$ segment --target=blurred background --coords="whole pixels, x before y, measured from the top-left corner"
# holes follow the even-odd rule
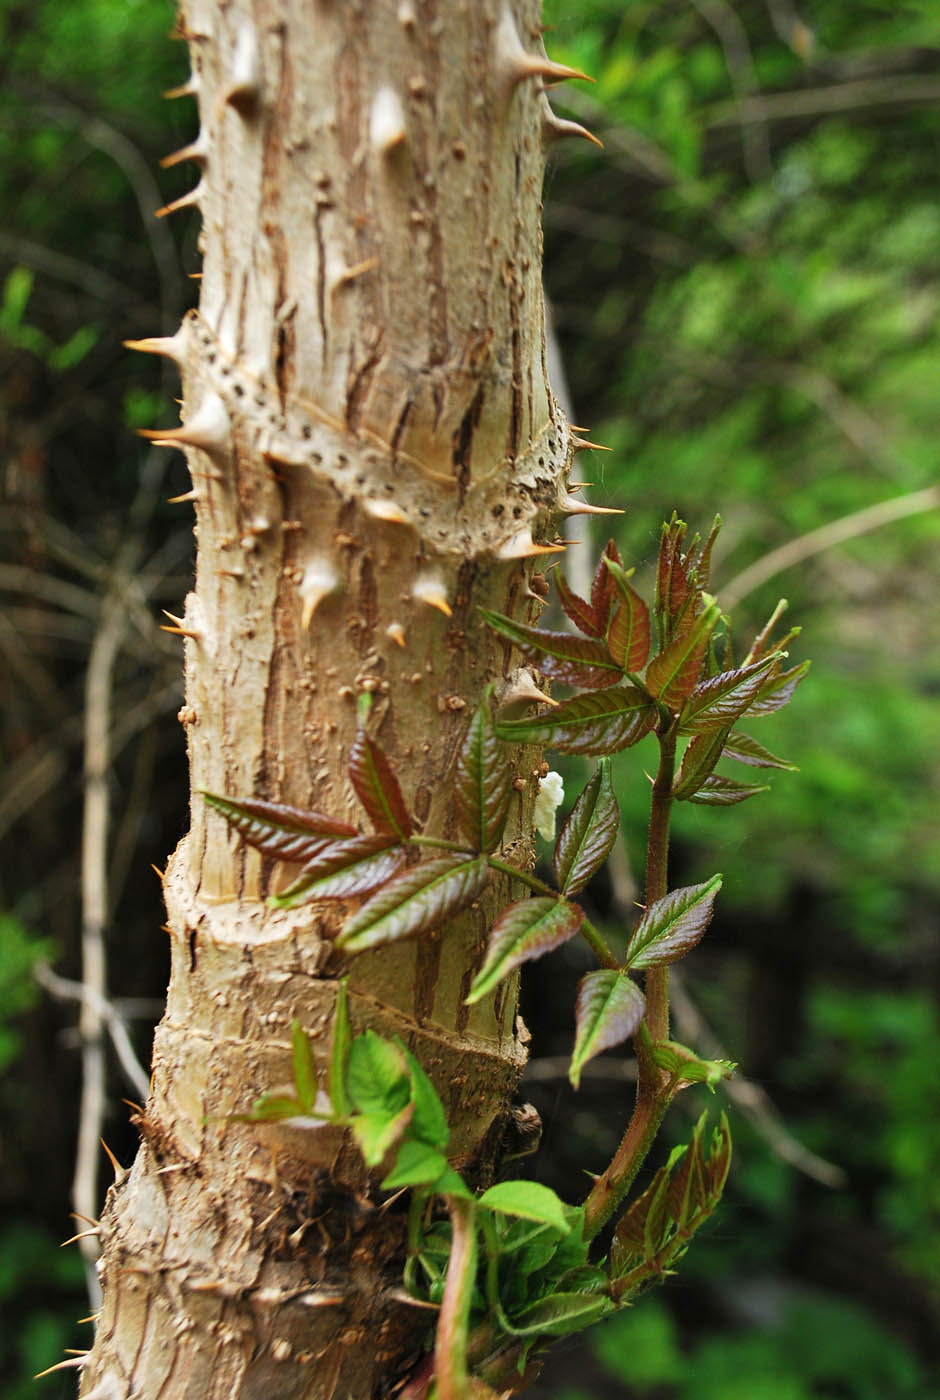
[[[940,1393],[940,1121],[938,987],[940,661],[938,444],[940,437],[940,9],[935,0],[546,0],[547,50],[598,79],[554,91],[552,104],[605,142],[563,141],[552,156],[545,191],[546,286],[573,419],[613,451],[579,456],[595,503],[628,507],[609,530],[577,522],[586,559],[613,533],[626,560],[647,575],[662,518],[674,508],[696,529],[723,515],[712,583],[744,638],[783,596],[803,632],[790,657],[815,661],[793,704],[755,735],[802,770],[771,775],[772,791],[734,809],[680,806],[675,824],[674,882],[726,877],[714,925],[678,979],[676,1032],[702,1050],[737,1060],[741,1077],[710,1106],[728,1108],[738,1151],[724,1204],[667,1285],[582,1340],[554,1350],[540,1400],[926,1400]],[[191,168],[160,170],[159,159],[195,135],[192,102],[159,100],[189,72],[166,0],[0,0],[0,950],[0,1395],[73,1395],[73,1374],[27,1379],[89,1337],[84,1277],[69,1213],[83,1075],[77,986],[85,937],[103,932],[117,1040],[85,1067],[102,1103],[101,1132],[125,1165],[136,1150],[129,1115],[160,1009],[168,968],[157,867],[186,829],[179,644],[158,627],[185,596],[193,560],[190,507],[166,503],[189,486],[180,456],[147,448],[134,428],[175,422],[176,379],[120,342],[172,331],[196,295],[196,217],[152,215],[193,183]],[[522,995],[534,1050],[525,1090],[545,1121],[541,1177],[573,1199],[618,1140],[632,1100],[631,1064],[613,1052],[592,1064],[576,1097],[565,1079],[578,955],[561,953],[533,967]],[[641,880],[649,757],[643,745],[614,761],[626,841],[619,860],[589,890],[592,916],[616,936]],[[682,1142],[705,1103],[689,1092],[673,1112],[665,1137]],[[588,774],[573,760],[563,768],[571,792]]]

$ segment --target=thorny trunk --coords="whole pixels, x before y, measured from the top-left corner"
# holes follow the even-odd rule
[[[85,1397],[372,1397],[391,1390],[419,1355],[432,1316],[401,1292],[402,1205],[379,1209],[357,1153],[335,1127],[311,1132],[225,1121],[289,1077],[290,1018],[299,1017],[325,1063],[341,959],[331,948],[344,908],[333,904],[277,912],[264,899],[290,875],[248,849],[198,797],[199,791],[262,796],[358,819],[345,768],[361,692],[374,695],[369,727],[393,759],[403,790],[429,835],[453,837],[452,767],[467,721],[487,682],[519,689],[508,648],[480,625],[477,604],[533,619],[532,556],[551,541],[575,444],[546,384],[538,213],[546,144],[570,128],[548,110],[537,0],[456,4],[438,0],[185,0],[180,25],[190,47],[202,131],[184,155],[203,170],[190,202],[203,214],[201,302],[172,340],[143,344],[181,365],[185,426],[155,435],[183,446],[192,474],[198,548],[197,581],[185,604],[186,701],[182,711],[192,771],[192,825],[164,876],[173,965],[166,1013],[155,1037],[152,1094],[141,1121],[143,1144],[131,1172],[112,1189],[102,1224],[102,1308],[95,1346],[84,1367]],[[512,995],[467,1008],[462,1001],[495,913],[511,893],[505,881],[435,937],[362,956],[349,965],[353,1028],[403,1036],[444,1095],[459,1161],[481,1180],[492,1172],[524,1052]],[[515,754],[519,793],[505,837],[526,860],[534,785],[531,754]]]

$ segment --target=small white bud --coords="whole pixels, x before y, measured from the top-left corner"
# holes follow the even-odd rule
[[[555,837],[556,810],[564,800],[563,778],[558,772],[550,771],[540,782],[534,805],[534,820],[537,833],[550,843]]]

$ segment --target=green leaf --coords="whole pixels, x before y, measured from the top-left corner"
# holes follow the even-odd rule
[[[732,732],[725,741],[724,750],[726,756],[746,765],[762,768],[778,769],[788,771],[799,771],[796,765],[786,760],[777,757],[748,735],[738,732]]]
[[[525,961],[535,960],[573,937],[579,930],[584,914],[578,905],[548,896],[536,896],[509,905],[493,926],[484,963],[474,980],[465,1003],[471,1004],[481,999],[515,968]]]
[[[256,1099],[248,1113],[231,1115],[230,1121],[243,1123],[277,1121],[297,1117],[307,1116],[307,1111],[295,1096],[275,1093],[265,1093]]]
[[[553,577],[562,609],[575,626],[584,634],[593,638],[603,639],[605,629],[598,625],[592,605],[573,592],[567,583],[561,569],[553,572]]]
[[[702,937],[711,918],[715,898],[722,882],[721,875],[715,875],[708,881],[694,886],[677,889],[651,904],[629,939],[622,966],[637,970],[666,965],[684,956]]]
[[[614,1305],[609,1297],[583,1292],[563,1293],[559,1292],[548,1295],[520,1311],[512,1321],[512,1335],[533,1335],[564,1336],[587,1328],[614,1310]]]
[[[544,715],[526,719],[504,721],[496,725],[499,737],[508,741],[546,744],[560,752],[587,755],[606,755],[630,747],[644,737],[654,726],[658,717],[656,709],[647,694],[633,686],[623,686],[575,696]]]
[[[383,750],[360,728],[353,743],[349,756],[349,770],[350,778],[358,796],[378,832],[392,832],[404,841],[412,833],[412,823],[397,780]]]
[[[440,926],[476,899],[486,883],[489,873],[486,857],[468,858],[448,855],[423,862],[398,874],[364,904],[347,922],[336,942],[345,951],[355,953],[410,937]]]
[[[748,784],[713,773],[703,783],[696,791],[685,799],[702,805],[725,806],[735,805],[769,789],[768,785],[758,785]]]
[[[712,1090],[724,1079],[730,1077],[737,1065],[728,1060],[708,1060],[698,1056],[695,1052],[675,1041],[658,1042],[651,1047],[650,1056],[659,1067],[669,1074],[678,1077],[683,1084],[702,1083]]]
[[[405,860],[407,852],[389,833],[358,836],[324,845],[318,853],[307,861],[303,873],[289,888],[270,898],[269,903],[276,907],[286,908],[317,899],[335,898],[340,899],[361,895],[385,883],[397,872]]]
[[[569,1079],[575,1088],[579,1088],[581,1071],[586,1062],[603,1051],[624,1042],[635,1033],[645,1015],[645,998],[637,984],[623,972],[604,969],[586,974],[579,986],[576,1004],[576,1038],[569,1071]]]
[[[559,834],[554,850],[553,867],[560,891],[567,896],[580,891],[606,860],[617,838],[620,820],[620,811],[611,783],[609,759],[600,763],[575,803]]]
[[[449,1168],[446,1157],[423,1142],[407,1140],[400,1147],[392,1170],[381,1183],[382,1189],[388,1190],[417,1185],[434,1186]]]
[[[480,613],[492,629],[518,646],[526,658],[536,664],[544,675],[567,684],[593,689],[614,685],[623,678],[621,670],[610,658],[605,644],[600,640],[547,631],[520,623],[502,615],[480,608]]]
[[[673,639],[648,665],[644,679],[646,688],[671,710],[679,710],[698,683],[707,651],[709,639],[721,615],[717,602],[702,594],[706,606],[689,630]]]
[[[446,1147],[449,1139],[449,1129],[443,1105],[424,1069],[407,1048],[401,1045],[408,1063],[411,1081],[411,1099],[414,1106],[414,1113],[411,1122],[411,1135],[430,1147],[443,1151]]]
[[[293,1081],[297,1097],[305,1112],[310,1112],[313,1108],[318,1092],[318,1085],[315,1065],[309,1038],[302,1028],[296,1017],[291,1023]]]
[[[288,862],[303,862],[324,848],[324,843],[338,837],[355,836],[355,828],[321,813],[255,798],[234,799],[203,791],[201,795],[209,806],[220,812],[246,842],[268,856]]]
[[[479,1205],[499,1213],[541,1223],[549,1226],[566,1236],[571,1228],[566,1218],[564,1204],[554,1191],[542,1184],[526,1180],[514,1180],[499,1183],[489,1188],[479,1199]]]
[[[619,596],[619,605],[611,621],[607,638],[608,648],[613,659],[627,671],[634,673],[640,672],[646,663],[649,655],[651,642],[651,627],[649,609],[644,601],[629,582],[632,571],[626,571],[612,560],[605,559],[605,563],[615,582]]]
[[[796,688],[810,669],[811,662],[807,660],[799,665],[781,673],[767,682],[748,710],[749,717],[762,717],[776,712],[789,703]]]
[[[351,1030],[348,1008],[348,977],[344,977],[338,984],[332,1031],[332,1042],[328,1076],[329,1096],[336,1117],[344,1117],[350,1112],[351,1104],[347,1094],[345,1079],[351,1044]]]
[[[461,829],[478,852],[489,852],[499,845],[512,791],[512,774],[497,738],[487,697],[479,706],[473,716],[457,760],[456,773],[457,818]]]
[[[394,1145],[400,1140],[408,1125],[412,1114],[412,1105],[409,1103],[395,1115],[386,1115],[382,1113],[355,1115],[348,1121],[366,1165],[372,1167],[380,1164]]]
[[[698,684],[686,701],[680,717],[680,733],[707,733],[730,727],[748,708],[760,693],[768,678],[768,673],[779,667],[779,656],[775,654],[750,666],[720,673]]]
[[[400,1047],[378,1035],[369,1028],[351,1043],[346,1073],[346,1092],[352,1105],[359,1113],[392,1118],[411,1103],[411,1083],[407,1059]]]

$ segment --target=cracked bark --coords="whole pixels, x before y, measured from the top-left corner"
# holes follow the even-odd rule
[[[359,692],[373,692],[370,728],[391,757],[407,799],[427,834],[454,837],[453,764],[469,716],[488,682],[511,683],[511,651],[478,622],[478,604],[533,621],[538,609],[527,584],[538,553],[554,536],[559,488],[571,462],[572,438],[545,379],[539,205],[546,136],[555,135],[539,76],[518,55],[541,55],[538,0],[307,2],[296,0],[184,0],[180,27],[189,44],[202,133],[194,152],[205,167],[194,197],[203,218],[201,299],[174,339],[149,345],[181,365],[184,426],[157,435],[184,448],[194,482],[198,558],[195,584],[185,603],[186,730],[193,792],[191,828],[170,860],[164,884],[173,959],[167,1009],[155,1038],[151,1097],[141,1117],[142,1147],[130,1173],[111,1190],[102,1222],[102,1314],[81,1387],[84,1397],[296,1397],[351,1400],[389,1393],[420,1357],[433,1317],[400,1290],[404,1235],[401,1203],[387,1208],[343,1133],[225,1122],[289,1076],[291,1017],[300,1018],[325,1066],[337,983],[347,966],[331,945],[347,909],[330,903],[277,912],[264,899],[293,873],[247,849],[198,798],[199,790],[272,798],[362,820],[345,773]],[[512,987],[470,1009],[462,1002],[493,919],[511,895],[505,879],[433,938],[363,955],[349,964],[353,1028],[403,1036],[445,1098],[455,1161],[483,1181],[498,1162],[500,1130],[524,1057]],[[532,751],[507,756],[526,783],[504,837],[524,860],[531,841]]]

